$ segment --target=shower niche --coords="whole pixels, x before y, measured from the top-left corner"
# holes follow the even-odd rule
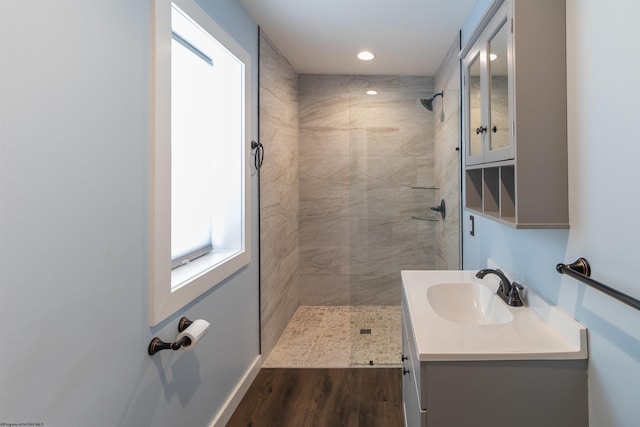
[[[568,228],[568,193],[567,160],[565,1],[551,0],[530,1],[526,0],[495,1],[460,53],[463,65],[463,133],[465,157],[465,209],[515,228]]]

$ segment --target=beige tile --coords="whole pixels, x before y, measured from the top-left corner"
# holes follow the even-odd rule
[[[312,216],[300,216],[300,246],[305,246],[309,247],[316,246],[349,246],[349,218],[344,216],[322,215],[316,215]]]
[[[356,307],[336,306],[300,306],[282,336],[264,363],[263,367],[334,368],[361,366],[400,365],[401,347],[401,312],[399,306]],[[361,334],[362,329],[370,330],[370,334]]]
[[[300,106],[299,187],[301,272],[300,276],[301,298],[309,305],[324,305],[343,301],[355,305],[373,304],[378,305],[398,304],[400,298],[398,277],[401,266],[426,269],[433,268],[435,261],[435,225],[418,224],[411,217],[426,214],[435,200],[433,193],[417,193],[409,187],[416,184],[434,185],[434,115],[422,108],[419,99],[433,95],[433,79],[426,77],[396,76],[331,76],[303,75],[297,80]],[[379,95],[372,97],[364,94],[365,90],[375,87]]]
[[[260,47],[261,54],[260,81],[260,141],[265,147],[265,160],[260,173],[261,255],[260,263],[261,267],[261,341],[263,352],[268,354],[283,331],[299,304],[298,271],[299,210],[298,191],[298,138],[298,110],[297,77],[295,71],[275,46],[261,32]]]
[[[350,246],[300,246],[300,262],[299,271],[302,276],[325,275],[348,275],[350,271]]]
[[[333,273],[327,274],[309,274],[301,273],[299,277],[300,299],[300,305],[307,305],[329,306],[334,305],[351,305],[351,286],[350,288],[351,275],[347,274],[342,275]]]

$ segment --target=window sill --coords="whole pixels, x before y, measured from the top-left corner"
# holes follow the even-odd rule
[[[196,281],[200,278],[209,274],[214,273],[216,269],[221,269],[226,262],[230,262],[234,257],[242,254],[242,251],[234,250],[225,250],[215,250],[210,253],[198,258],[187,264],[172,270],[171,275],[171,292],[175,292],[179,290],[184,286]]]
[[[219,250],[195,260],[189,264],[171,271],[169,261],[165,262],[156,270],[152,269],[151,278],[152,287],[150,297],[151,301],[150,310],[150,326],[155,326],[180,309],[198,298],[250,263],[251,259],[250,253],[246,249],[242,250]]]

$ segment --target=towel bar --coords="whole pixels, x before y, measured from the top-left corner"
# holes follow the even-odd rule
[[[564,264],[560,263],[556,265],[556,271],[561,274],[565,274],[586,284],[638,310],[640,310],[640,300],[634,298],[628,295],[599,282],[590,277],[591,271],[590,265],[586,259],[581,257],[572,264]]]

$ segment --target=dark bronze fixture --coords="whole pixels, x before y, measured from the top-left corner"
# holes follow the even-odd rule
[[[257,171],[259,172],[264,160],[264,146],[259,142],[252,140],[251,143],[251,150],[255,150],[254,155],[254,165]]]
[[[506,302],[510,306],[517,307],[524,306],[520,296],[520,291],[525,288],[517,282],[513,282],[512,285],[511,290],[508,297]]]
[[[184,345],[191,345],[191,340],[186,336],[175,342],[168,343],[163,341],[157,337],[154,337],[149,344],[148,349],[148,354],[153,355],[162,350],[170,349],[174,350],[178,350]],[[179,322],[178,326],[178,330],[181,334],[187,327],[193,323],[192,321],[185,317],[182,317]]]
[[[500,278],[500,283],[496,294],[503,299],[507,305],[515,307],[523,306],[519,291],[523,289],[523,287],[515,281],[513,285],[500,269],[483,269],[476,272],[476,277],[482,279],[488,274],[494,274]]]
[[[560,263],[556,265],[556,269],[560,274],[564,273],[562,270],[565,268],[567,268],[574,272],[590,277],[591,273],[590,266],[588,262],[585,258],[579,258],[574,262],[568,265]]]
[[[444,97],[444,92],[442,91],[440,92],[435,94],[435,95],[428,99],[420,99],[421,104],[429,111],[433,111],[433,101],[439,96]]]
[[[475,129],[476,134],[478,134],[483,133],[487,131],[487,127],[483,126],[481,126]],[[497,133],[497,126],[494,125],[491,129],[493,133]]]
[[[640,300],[639,300],[619,291],[593,279],[590,277],[591,273],[590,265],[586,259],[582,257],[570,264],[566,264],[560,263],[556,265],[556,271],[561,274],[565,274],[586,284],[640,311]]]
[[[178,341],[170,343],[164,342],[157,337],[154,337],[149,344],[148,351],[148,355],[153,355],[162,350],[170,349],[174,350],[178,350],[184,345],[188,345],[192,342],[188,337],[184,337]]]
[[[432,210],[440,213],[441,215],[442,220],[444,220],[446,216],[446,206],[445,201],[443,198],[440,203],[440,205],[429,208]]]
[[[188,328],[188,327],[194,322],[183,316],[180,320],[178,326],[178,331],[181,332],[182,332]]]

